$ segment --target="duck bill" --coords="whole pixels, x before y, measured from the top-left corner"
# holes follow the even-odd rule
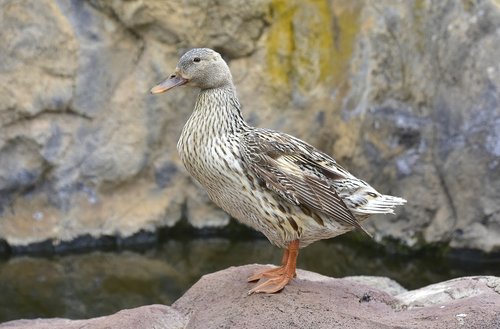
[[[165,92],[175,87],[180,86],[186,84],[189,80],[184,78],[179,74],[173,74],[173,75],[163,81],[157,85],[152,88],[151,87],[150,93],[153,94],[157,94]]]

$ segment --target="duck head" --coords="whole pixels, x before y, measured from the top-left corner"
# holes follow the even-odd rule
[[[180,59],[174,72],[168,77],[150,90],[152,94],[162,93],[179,86],[186,85],[197,87],[201,89],[206,89],[219,88],[228,85],[232,85],[232,77],[228,66],[219,53],[209,48],[195,48],[185,53]]]

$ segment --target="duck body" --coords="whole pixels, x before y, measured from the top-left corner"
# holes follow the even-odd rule
[[[285,148],[293,148],[292,143],[301,146],[305,152],[312,151],[317,152],[317,158],[320,153],[311,146],[289,135],[268,129],[255,128],[247,125],[241,116],[238,101],[232,88],[222,90],[216,89],[203,90],[199,95],[193,113],[182,130],[177,147],[181,159],[189,173],[204,187],[212,201],[232,216],[241,222],[263,233],[271,243],[281,248],[286,248],[290,242],[298,239],[302,248],[315,241],[333,237],[351,230],[355,228],[340,224],[335,220],[316,210],[294,201],[292,196],[281,195],[251,168],[261,159],[249,160],[252,156],[251,149],[260,147],[248,143],[256,143],[260,140]],[[234,116],[234,120],[229,121],[225,118]],[[323,161],[327,159],[323,154]]]
[[[271,243],[286,250],[281,267],[254,275],[248,280],[269,279],[250,292],[275,292],[281,290],[295,275],[296,258],[299,249],[319,240],[331,238],[357,228],[363,229],[361,223],[372,214],[393,213],[393,207],[404,203],[405,199],[381,194],[368,184],[354,176],[337,164],[333,158],[297,138],[274,130],[252,127],[244,121],[229,69],[218,53],[207,48],[192,49],[181,58],[176,73],[153,89],[153,93],[162,92],[189,82],[201,89],[192,114],[183,129],[177,145],[178,152],[187,170],[204,188],[215,203],[237,220],[263,233]],[[207,72],[211,70],[215,77],[213,82]],[[204,59],[204,66],[196,66]]]

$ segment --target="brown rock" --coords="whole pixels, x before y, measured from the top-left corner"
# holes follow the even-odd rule
[[[372,278],[364,281],[371,285],[359,283],[362,278],[334,279],[310,272],[298,270],[298,277],[279,294],[271,295],[255,295],[247,296],[247,292],[255,283],[244,283],[249,275],[262,267],[253,265],[231,268],[205,276],[172,306],[190,319],[187,328],[354,328],[440,328],[463,328],[491,329],[500,327],[500,294],[497,290],[500,283],[500,278],[492,277],[481,277],[461,278],[426,287],[413,291],[400,293],[393,296],[377,288],[377,280]],[[382,279],[380,284],[387,286],[386,280]]]
[[[26,329],[30,328],[43,329],[77,329],[84,328],[131,329],[146,328],[169,329],[184,329],[186,324],[186,319],[177,311],[168,306],[160,305],[150,305],[127,310],[123,310],[112,315],[85,320],[73,320],[56,318],[50,319],[22,320],[16,320],[0,324],[0,328],[5,329]]]

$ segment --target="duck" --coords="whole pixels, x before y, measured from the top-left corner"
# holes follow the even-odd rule
[[[395,207],[406,203],[405,199],[380,193],[367,183],[353,175],[341,166],[330,156],[298,138],[275,130],[250,126],[244,119],[229,66],[219,53],[209,48],[194,48],[182,55],[173,73],[149,90],[151,94],[160,94],[182,86],[191,86],[199,89],[194,108],[181,133],[177,145],[178,153],[187,171],[206,191],[211,200],[236,220],[260,232],[274,245],[284,250],[280,266],[259,271],[248,278],[249,282],[259,281],[248,293],[260,293],[271,294],[279,292],[296,277],[296,269],[299,250],[319,240],[332,238],[358,228],[371,236],[361,224],[373,214],[394,214]]]

